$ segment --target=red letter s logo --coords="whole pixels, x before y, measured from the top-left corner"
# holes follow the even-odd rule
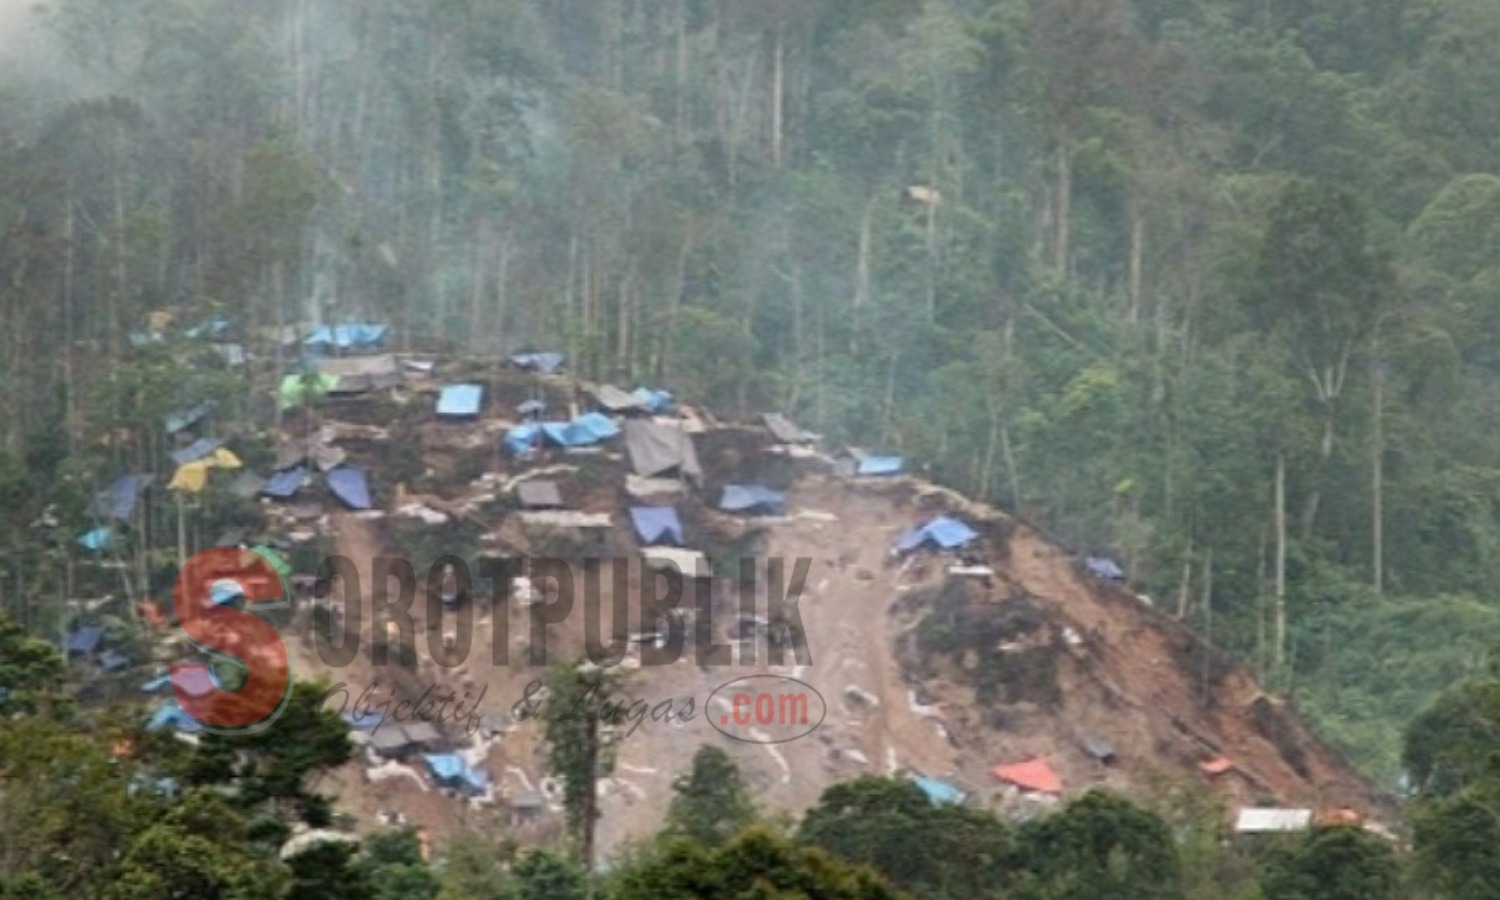
[[[212,595],[215,582],[226,579],[236,582],[247,605],[282,600],[286,592],[274,567],[267,560],[251,551],[223,547],[210,549],[192,556],[180,572],[172,594],[177,618],[192,641],[207,652],[231,655],[243,663],[249,674],[244,684],[236,691],[225,691],[206,676],[206,667],[200,664],[175,665],[170,668],[174,692],[183,710],[207,728],[225,730],[247,729],[268,721],[284,706],[291,682],[288,654],[278,632],[266,621],[249,612],[215,601]]]

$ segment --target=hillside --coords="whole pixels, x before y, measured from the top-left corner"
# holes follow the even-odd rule
[[[366,586],[375,555],[407,555],[421,574],[438,554],[516,553],[634,558],[639,549],[627,512],[634,503],[672,504],[681,513],[688,546],[707,550],[716,567],[715,610],[739,610],[738,583],[726,577],[738,555],[812,561],[799,608],[813,662],[807,666],[702,668],[689,651],[672,667],[630,669],[625,693],[650,701],[693,697],[701,710],[715,687],[748,674],[792,675],[816,688],[829,705],[824,725],[806,738],[771,746],[730,741],[700,718],[684,725],[646,722],[620,745],[615,773],[603,783],[600,846],[604,851],[659,828],[673,781],[704,742],[725,748],[739,762],[764,808],[799,813],[830,785],[863,773],[924,775],[946,780],[982,804],[1029,816],[1034,805],[1004,790],[990,770],[997,765],[1041,757],[1059,774],[1067,797],[1103,785],[1148,800],[1169,783],[1213,792],[1226,804],[1350,808],[1388,822],[1392,802],[1258,686],[1246,671],[1131,591],[1086,575],[1077,556],[1034,527],[913,476],[849,477],[826,454],[789,452],[762,426],[700,424],[708,415],[656,420],[689,429],[705,473],[703,489],[643,502],[629,497],[630,465],[618,439],[582,450],[549,449],[524,462],[485,447],[513,424],[493,414],[529,395],[579,397],[582,391],[562,378],[491,377],[485,419],[459,424],[440,424],[413,407],[385,438],[347,440],[351,456],[378,465],[406,441],[415,441],[425,466],[424,492],[390,485],[390,511],[322,513],[337,551],[359,563]],[[492,664],[493,601],[476,590],[475,650],[459,669],[440,669],[418,644],[420,663],[412,671],[373,668],[365,651],[350,668],[326,673],[305,638],[295,661],[298,675],[349,682],[352,696],[370,684],[397,685],[410,697],[432,683],[485,695],[486,731],[473,743],[447,735],[495,784],[488,798],[471,802],[435,792],[417,768],[354,764],[338,776],[339,806],[372,828],[381,813],[396,810],[441,834],[477,827],[540,841],[562,827],[555,796],[546,814],[517,813],[544,791],[545,760],[536,724],[507,722],[502,736],[487,733],[543,671],[521,665],[530,614],[512,603],[509,610],[510,666]],[[990,579],[947,575],[954,558],[928,549],[897,557],[891,550],[898,536],[943,512],[969,521],[981,537],[964,554],[967,562],[991,567]],[[507,488],[548,479],[577,513],[608,516],[609,529],[583,531],[528,525]],[[789,489],[785,515],[747,520],[712,509],[722,484],[764,483]],[[551,632],[553,659],[582,654],[584,617],[576,612]],[[331,407],[320,430],[327,436],[358,432]],[[626,601],[636,631],[641,580],[635,568]],[[430,640],[440,639],[419,598],[414,615]],[[439,519],[447,509],[460,524],[421,523],[418,508]],[[1200,765],[1221,756],[1233,766],[1211,776]],[[714,618],[721,642],[734,615]],[[454,453],[476,455],[469,467],[453,463]],[[1095,758],[1104,744],[1114,753],[1108,764]],[[614,599],[605,578],[604,609]],[[371,616],[361,615],[368,645]]]

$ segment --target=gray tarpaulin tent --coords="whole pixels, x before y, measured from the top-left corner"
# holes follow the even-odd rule
[[[613,385],[605,384],[594,387],[590,393],[599,406],[610,413],[639,412],[644,411],[644,407],[636,397]]]
[[[773,435],[779,442],[787,444],[796,444],[813,443],[817,441],[818,436],[799,427],[782,415],[773,413],[768,413],[763,416],[764,422]]]
[[[562,497],[557,483],[552,481],[527,481],[518,485],[517,490],[521,504],[525,509],[559,509],[563,507]]]
[[[374,356],[334,358],[321,360],[317,365],[320,373],[338,378],[337,386],[329,392],[339,394],[354,394],[387,389],[403,384],[403,376],[394,356],[386,354]]]
[[[704,474],[690,435],[679,429],[642,420],[630,420],[625,423],[624,432],[627,450],[636,474],[648,478],[669,474],[675,471],[701,487]]]

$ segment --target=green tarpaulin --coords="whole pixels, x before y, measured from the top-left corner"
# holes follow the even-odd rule
[[[281,553],[273,548],[263,545],[257,545],[250,548],[250,550],[266,559],[277,572],[283,583],[284,587],[289,586],[293,570],[292,565]]]
[[[326,373],[320,373],[309,376],[292,374],[284,377],[279,392],[282,410],[294,408],[304,402],[309,386],[319,396],[325,395],[339,385],[337,376]]]

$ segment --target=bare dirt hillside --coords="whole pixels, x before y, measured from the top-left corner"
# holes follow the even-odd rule
[[[1085,577],[1069,554],[1034,530],[916,481],[856,482],[816,472],[795,478],[787,516],[748,524],[704,509],[696,499],[679,500],[692,544],[753,549],[766,557],[812,561],[799,607],[812,659],[810,665],[701,667],[689,655],[671,667],[629,670],[626,692],[651,702],[693,698],[701,715],[686,725],[646,722],[620,746],[614,774],[601,785],[600,847],[604,852],[660,827],[673,782],[703,743],[722,747],[738,759],[764,808],[795,813],[815,802],[826,786],[860,774],[924,774],[949,780],[977,802],[1024,814],[1029,806],[1006,794],[990,771],[995,766],[1041,756],[1061,775],[1066,795],[1101,785],[1144,796],[1168,781],[1221,795],[1226,804],[1281,803],[1319,808],[1348,807],[1381,817],[1387,803],[1355,770],[1309,734],[1296,717],[1265,696],[1243,670],[1126,590]],[[504,736],[471,742],[455,727],[444,728],[450,741],[491,774],[496,789],[486,802],[470,802],[435,791],[417,767],[353,765],[333,779],[340,806],[370,828],[382,812],[397,810],[440,835],[475,828],[528,840],[543,839],[560,829],[560,807],[553,801],[539,814],[513,811],[508,801],[547,791],[544,749],[533,723],[510,723]],[[332,676],[357,692],[372,684],[410,696],[433,684],[484,697],[483,711],[502,721],[540,670],[525,666],[529,613],[512,607],[507,614],[509,658],[497,665],[491,654],[496,607],[483,595],[476,597],[475,653],[459,668],[439,668],[424,652],[414,669],[375,669],[366,654]],[[828,717],[815,733],[787,744],[763,745],[732,741],[709,726],[707,700],[718,686],[747,674],[789,675],[813,685],[827,701]],[[948,577],[950,558],[926,551],[898,560],[889,551],[897,535],[941,511],[966,515],[984,537],[973,553],[995,571],[991,580]],[[400,553],[389,523],[344,516],[334,519],[340,551],[359,562],[368,604],[368,562],[377,552]],[[618,515],[620,525],[592,546],[609,556],[630,556],[636,548],[622,512],[627,502],[611,477],[594,477],[581,506]],[[555,659],[582,652],[583,617],[577,614],[551,633]],[[508,521],[498,532],[508,546],[535,550],[545,545]],[[720,580],[715,589],[724,609],[738,609],[735,584]],[[1221,755],[1234,769],[1214,777],[1201,772],[1199,763]],[[427,641],[440,638],[419,601],[413,613]],[[624,481],[619,462],[604,455],[588,463]],[[301,674],[320,671],[309,644],[296,659]],[[628,605],[635,616],[640,582],[632,577]],[[1107,764],[1094,757],[1102,743],[1115,752]],[[715,619],[720,633],[732,616]]]

